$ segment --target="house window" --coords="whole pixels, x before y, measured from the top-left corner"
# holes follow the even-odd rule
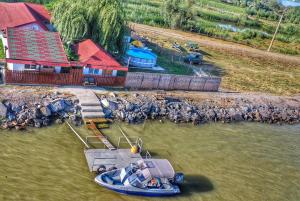
[[[99,74],[99,69],[94,69],[94,74],[97,75]]]
[[[37,65],[35,65],[25,64],[25,65],[24,69],[27,70],[37,70],[38,66],[37,68]]]
[[[60,73],[70,73],[70,69],[72,68],[66,67],[62,67]]]
[[[89,74],[94,74],[94,69],[93,68],[89,68]]]

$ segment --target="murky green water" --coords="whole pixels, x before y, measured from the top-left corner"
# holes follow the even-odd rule
[[[131,136],[140,136],[144,140],[146,148],[150,150],[153,155],[169,159],[177,170],[186,173],[186,183],[183,189],[183,195],[178,197],[160,199],[165,200],[222,201],[220,200],[233,201],[243,200],[252,201],[300,201],[300,125],[294,126],[274,126],[259,124],[212,124],[199,127],[194,127],[187,125],[175,125],[171,123],[160,124],[160,123],[149,122],[145,125],[132,126],[122,125],[123,129]],[[51,200],[102,201],[109,200],[113,201],[124,200],[161,200],[158,198],[129,197],[113,193],[96,185],[93,181],[94,175],[89,173],[83,153],[83,147],[65,125],[24,132],[14,132],[0,131],[0,200]],[[104,132],[116,142],[120,134],[116,126],[109,130]],[[83,127],[79,132],[84,132]]]

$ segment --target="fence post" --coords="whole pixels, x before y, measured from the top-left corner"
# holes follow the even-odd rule
[[[190,90],[190,86],[192,82],[193,78],[192,76],[191,78],[188,86],[188,90]]]
[[[162,75],[159,75],[159,78],[158,83],[156,88],[158,89],[160,85],[160,80],[161,82]]]

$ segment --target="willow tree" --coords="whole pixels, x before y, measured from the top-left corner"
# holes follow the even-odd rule
[[[75,1],[71,0],[61,0],[56,3],[53,10],[53,15],[52,20],[58,31],[60,32],[64,42],[67,43],[73,43],[83,39],[90,38],[96,42],[100,44],[106,49],[110,51],[115,51],[121,49],[121,44],[123,36],[125,21],[123,6],[120,0],[79,0]]]

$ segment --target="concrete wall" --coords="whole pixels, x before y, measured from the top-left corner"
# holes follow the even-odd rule
[[[142,89],[165,90],[176,90],[199,91],[218,91],[221,83],[221,77],[205,77],[189,76],[177,75],[163,74],[141,73],[127,73],[127,76],[125,84],[125,88],[136,89]]]

